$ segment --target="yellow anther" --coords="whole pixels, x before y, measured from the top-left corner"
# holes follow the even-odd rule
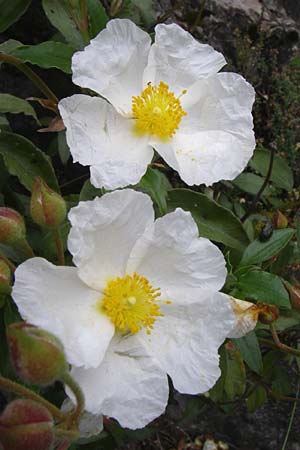
[[[179,100],[182,95],[186,93],[186,90],[183,90],[179,97],[175,97],[174,93],[169,91],[169,86],[161,81],[158,86],[148,83],[146,88],[142,91],[141,95],[132,97],[132,111],[135,122],[134,131],[138,134],[149,134],[154,135],[165,141],[167,139],[172,137],[178,128],[182,117],[186,115],[186,113],[183,109]]]
[[[152,287],[146,278],[135,273],[132,275],[127,275],[123,277],[118,277],[109,281],[108,282],[103,292],[103,298],[99,299],[98,307],[100,311],[106,313],[117,329],[124,333],[128,332],[135,334],[144,327],[149,334],[157,318],[164,316],[159,307],[160,290]],[[164,301],[165,305],[171,301]]]

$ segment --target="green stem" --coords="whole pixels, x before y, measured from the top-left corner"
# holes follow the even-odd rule
[[[299,395],[300,383],[300,379],[298,382],[296,395],[296,399],[293,406],[290,419],[289,422],[288,427],[284,441],[281,450],[285,450],[288,440],[291,429],[293,422],[296,410],[297,404],[297,400]]]
[[[58,103],[58,99],[52,91],[40,77],[29,67],[19,59],[11,55],[5,54],[7,53],[0,52],[0,61],[13,65],[16,67],[26,75],[37,87],[47,98],[56,104]]]
[[[78,431],[70,430],[62,429],[64,428],[55,427],[54,429],[54,433],[57,437],[62,439],[66,439],[69,441],[74,441],[79,438],[79,433]]]
[[[82,412],[83,414],[85,402],[84,401],[84,397],[82,391],[80,387],[77,383],[72,377],[68,371],[67,373],[65,373],[62,380],[73,392],[76,398],[76,407],[72,415],[72,421],[75,426],[77,426],[79,422]]]
[[[87,44],[88,43],[90,42],[89,27],[88,11],[87,7],[86,0],[80,0],[80,7],[81,11],[82,19],[81,23],[79,24],[79,28],[82,35]]]
[[[17,395],[28,398],[34,401],[38,402],[47,408],[51,413],[55,417],[60,420],[65,420],[66,416],[63,412],[59,410],[56,406],[46,400],[38,394],[23,386],[15,382],[0,375],[0,387],[4,390],[12,392]]]
[[[65,265],[64,249],[63,242],[58,229],[54,229],[56,230],[53,230],[53,235],[55,243],[57,254],[58,265]]]

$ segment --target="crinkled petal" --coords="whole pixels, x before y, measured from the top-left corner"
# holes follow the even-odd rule
[[[199,290],[198,297],[194,294],[194,302],[185,301],[187,296],[183,297],[178,293],[176,300],[169,305],[163,305],[162,310],[166,316],[158,318],[150,335],[145,333],[141,335],[148,350],[160,362],[161,366],[171,377],[175,388],[181,393],[194,394],[205,392],[215,384],[220,375],[218,348],[224,341],[233,326],[235,319],[229,300],[218,293],[212,293],[208,291]]]
[[[161,289],[162,296],[171,300],[179,294],[185,297],[194,296],[194,291],[201,289],[216,291],[222,287],[226,278],[225,260],[221,251],[207,239],[198,237],[198,228],[190,213],[179,208],[161,218],[157,219],[151,229],[147,229],[134,248],[127,265],[127,273],[136,272],[146,277],[154,287]]]
[[[137,335],[129,336],[115,336],[100,366],[94,369],[86,369],[76,368],[72,369],[72,375],[79,384],[84,393],[87,410],[95,414],[102,413],[118,420],[121,426],[133,429],[142,428],[164,412],[168,399],[168,383],[166,374],[160,367],[155,358],[150,357],[145,348],[140,343]]]
[[[152,46],[149,55],[148,64],[144,73],[144,84],[150,81],[157,85],[161,81],[167,83],[172,91],[177,95],[184,89],[188,88],[198,80],[212,75],[218,72],[226,63],[225,59],[222,54],[214,50],[211,46],[200,43],[189,33],[176,24],[164,25],[166,24],[160,24],[155,27],[155,42]]]
[[[97,367],[100,363],[111,340],[114,333],[114,327],[108,318],[96,311],[96,304],[100,297],[99,293],[86,286],[78,277],[76,268],[70,267],[58,267],[41,258],[32,258],[20,265],[15,272],[15,282],[12,293],[13,298],[23,318],[34,325],[41,327],[57,336],[62,341],[69,362],[78,366],[91,367]]]
[[[222,179],[230,180],[235,178],[244,169],[252,155],[255,147],[255,140],[251,110],[254,99],[254,89],[239,75],[228,73],[223,73],[201,81],[197,84],[198,88],[190,95],[196,102],[188,108],[184,108],[188,114],[182,119],[179,130],[167,144],[157,141],[151,143],[169,165],[179,172],[181,178],[189,185],[202,184],[210,185]]]
[[[110,21],[105,29],[98,34],[83,51],[75,53],[72,59],[73,82],[78,85],[86,88],[90,88],[109,100],[120,112],[125,113],[131,112],[132,96],[139,95],[142,89],[142,78],[144,69],[146,65],[151,42],[149,35],[136,26],[134,23],[127,19],[115,19]]]
[[[148,136],[138,136],[132,131],[133,127],[132,119],[124,118],[107,102],[101,98],[82,95],[74,95],[59,102],[59,109],[67,130],[66,134],[67,140],[74,162],[91,166],[91,182],[97,187],[104,187],[111,190],[117,188],[137,183],[145,172],[153,156],[153,149],[148,145]]]
[[[150,197],[142,193],[130,189],[126,189],[106,194],[91,201],[80,202],[78,206],[70,210],[69,219],[72,225],[68,240],[68,247],[73,256],[73,261],[79,269],[78,273],[81,279],[88,284],[91,288],[100,290],[104,288],[109,278],[114,278],[118,276],[124,276],[127,262],[133,247],[138,239],[144,232],[147,226],[154,222],[154,213]]]
[[[258,317],[260,310],[256,305],[250,302],[242,300],[236,299],[226,294],[222,294],[223,297],[229,299],[231,303],[232,308],[235,315],[235,322],[233,327],[227,337],[232,338],[239,338],[245,335],[254,329],[257,323]]]
[[[79,426],[80,440],[84,439],[88,439],[93,436],[100,434],[103,429],[103,418],[102,414],[95,415],[88,412],[84,411],[80,418]],[[63,403],[61,407],[61,411],[69,413],[76,407],[74,403],[68,398],[66,398]]]

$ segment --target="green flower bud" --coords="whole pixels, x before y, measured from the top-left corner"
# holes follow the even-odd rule
[[[0,243],[7,245],[11,245],[24,240],[26,235],[26,229],[24,220],[22,216],[16,211],[10,208],[4,207],[0,207]]]
[[[30,205],[30,209],[32,218],[39,226],[51,229],[55,229],[66,219],[66,204],[63,198],[57,193],[51,189],[49,187],[42,178],[36,177],[33,183],[31,200]]]
[[[9,267],[6,262],[2,259],[0,259],[0,294],[9,294],[11,291],[11,284],[10,286],[11,278],[11,271]]]
[[[26,399],[18,399],[11,402],[5,409],[0,418],[0,438],[3,450],[50,450],[53,446],[54,442],[53,423],[53,419],[49,411],[42,405],[32,400]]]
[[[68,369],[63,347],[59,340],[53,335],[41,329],[27,323],[22,322],[11,324],[7,329],[7,335],[8,343],[12,365],[19,377],[29,383],[40,385],[48,385],[61,378]]]

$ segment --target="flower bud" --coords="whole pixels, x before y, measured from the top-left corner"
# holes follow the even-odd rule
[[[273,218],[274,226],[277,229],[282,229],[287,227],[288,225],[288,220],[284,214],[280,211],[278,209],[275,213]]]
[[[279,318],[279,311],[277,306],[260,302],[257,302],[256,306],[258,307],[259,311],[259,313],[258,318],[261,323],[266,324],[270,324]]]
[[[300,310],[300,291],[299,287],[294,286],[289,283],[285,281],[284,283],[287,290],[288,290],[291,304],[293,308],[293,309]]]
[[[7,333],[8,343],[12,365],[19,377],[29,383],[40,385],[47,385],[52,383],[56,380],[61,378],[68,369],[63,347],[59,340],[53,335],[41,329],[27,323],[22,322],[11,324],[7,329]]]
[[[10,245],[14,244],[25,239],[26,233],[25,223],[23,217],[16,211],[10,208],[4,207],[0,207],[0,244]]]
[[[32,400],[26,399],[18,399],[9,403],[0,417],[0,438],[3,450],[48,450],[53,448],[54,439],[53,426],[53,419],[49,411],[41,404]]]
[[[11,291],[11,284],[10,286],[11,278],[11,271],[9,267],[6,262],[2,259],[0,259],[0,294],[9,294]]]
[[[30,205],[30,209],[32,218],[39,226],[51,229],[55,229],[65,220],[66,214],[66,204],[63,198],[57,193],[51,189],[49,187],[42,178],[36,177],[33,183],[31,200]]]

